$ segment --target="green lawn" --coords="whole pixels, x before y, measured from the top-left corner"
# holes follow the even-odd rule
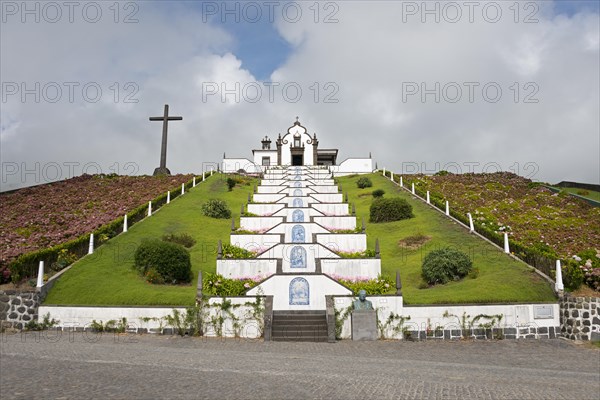
[[[565,191],[569,193],[577,194],[578,195],[592,200],[599,201],[600,201],[600,192],[585,189],[577,188],[556,187],[557,189]],[[587,192],[587,194],[584,193]]]
[[[491,245],[471,235],[462,227],[413,198],[408,192],[402,190],[380,175],[370,175],[375,186],[365,189],[357,189],[355,177],[338,179],[344,191],[349,193],[349,201],[356,204],[358,223],[363,215],[367,224],[368,246],[374,248],[376,237],[380,239],[383,273],[395,276],[395,270],[401,271],[405,304],[519,302],[555,301],[551,286],[524,264],[513,260]],[[191,250],[192,268],[196,278],[198,270],[214,272],[216,268],[216,243],[220,239],[227,243],[231,221],[210,219],[201,215],[199,206],[209,198],[218,197],[227,201],[239,226],[240,205],[246,202],[253,185],[237,186],[229,193],[222,175],[216,174],[160,210],[152,216],[136,224],[126,233],[114,238],[98,249],[94,255],[83,258],[60,278],[45,300],[45,304],[84,305],[192,305],[195,299],[197,279],[187,286],[157,286],[149,284],[132,269],[134,251],[143,238],[158,238],[167,233],[188,232],[198,241]],[[421,261],[428,251],[448,245],[455,246],[469,253],[480,272],[476,279],[467,278],[461,281],[426,289],[419,289]],[[378,224],[368,224],[368,211],[372,199],[371,190],[383,188],[388,196],[400,196],[408,200],[413,207],[415,218],[398,222]],[[398,246],[398,240],[419,233],[430,236],[431,240],[420,249],[409,251]]]
[[[374,249],[376,237],[380,240],[382,264],[382,273],[394,276],[396,269],[400,271],[403,287],[404,300],[406,304],[515,302],[539,302],[556,300],[550,285],[525,264],[514,260],[492,245],[468,233],[466,229],[420,201],[379,174],[371,174],[373,187],[359,190],[356,185],[357,177],[339,178],[338,183],[349,196],[349,201],[356,203],[357,218],[364,217],[367,224],[368,247]],[[475,279],[466,278],[461,281],[419,290],[422,259],[428,252],[446,246],[453,246],[469,254],[473,260],[474,266],[480,269],[479,276]],[[385,189],[385,197],[399,196],[405,199],[412,205],[415,218],[398,222],[375,224],[368,223],[369,209],[372,198],[370,194],[374,189]],[[432,238],[418,250],[408,250],[397,243],[400,239],[417,234],[422,234]]]
[[[217,197],[227,201],[239,226],[239,220],[241,204],[246,202],[248,193],[252,192],[253,185],[236,186],[232,192],[227,192],[227,186],[222,175],[216,174],[196,186],[183,196],[177,198],[150,217],[132,226],[127,233],[119,235],[97,249],[95,253],[80,260],[58,280],[46,299],[44,304],[85,305],[192,305],[195,300],[198,270],[215,272],[216,266],[216,247],[219,239],[227,242],[232,220],[218,220],[205,217],[200,213],[200,205],[208,199]],[[192,284],[184,286],[150,285],[132,269],[134,251],[144,238],[160,238],[163,234],[186,232],[193,236],[197,242],[190,250],[193,274],[195,278]]]

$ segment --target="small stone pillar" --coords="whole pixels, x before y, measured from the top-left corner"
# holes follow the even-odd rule
[[[564,291],[564,286],[562,276],[562,271],[561,264],[560,260],[556,260],[556,276],[555,291],[558,293]]]
[[[147,215],[148,217],[152,215],[152,203],[153,202],[149,201],[148,209],[148,213]]]
[[[415,194],[415,187],[414,182],[412,182],[411,187],[411,191],[414,196]]]
[[[401,176],[400,175],[400,179],[399,183],[402,188],[403,186],[403,177]]]
[[[509,244],[508,233],[505,232],[504,235],[504,251],[506,254],[510,254],[510,249]]]
[[[44,282],[43,275],[44,277],[44,261],[39,261],[39,265],[38,272],[36,288],[40,288],[43,286]]]
[[[469,219],[469,225],[470,233],[473,233],[474,231],[474,226],[473,219],[471,213],[467,213],[467,215]]]
[[[90,234],[89,243],[88,254],[93,254],[94,250],[94,234],[92,233]]]
[[[450,216],[450,213],[449,202],[450,201],[446,200],[446,208],[445,212],[446,216]]]
[[[123,232],[127,232],[128,228],[128,224],[127,215],[126,213],[124,216],[123,228]]]
[[[431,192],[427,191],[426,196],[426,200],[427,204],[430,204],[430,193]]]
[[[167,198],[166,203],[169,204],[170,204],[170,199],[171,201],[170,196],[170,191],[168,191],[167,196]]]
[[[183,182],[181,185],[181,194],[182,196],[185,192],[185,186]]]
[[[193,180],[193,187],[197,186],[196,185],[196,178],[194,175]]]

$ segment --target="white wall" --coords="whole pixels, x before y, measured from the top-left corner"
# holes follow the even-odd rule
[[[325,310],[325,295],[350,295],[351,291],[326,276],[320,275],[276,275],[271,277],[266,281],[247,292],[249,296],[257,294],[260,286],[264,295],[273,295],[273,310]],[[309,285],[309,305],[289,305],[289,284],[295,277],[301,277],[307,280]]]
[[[293,217],[293,212],[296,210],[302,210],[304,213],[304,218],[307,222],[311,216],[323,216],[323,214],[317,210],[313,208],[308,208],[304,207],[302,208],[285,208],[281,210],[274,214],[276,216],[280,216],[287,217],[287,221],[291,222]]]
[[[269,231],[269,233],[279,233],[284,234],[284,241],[287,243],[292,243],[292,231],[294,226],[299,225],[303,226],[305,231],[305,243],[312,243],[312,235],[318,233],[327,233],[328,231],[322,227],[316,224],[312,223],[294,223],[290,222],[278,225]]]
[[[304,247],[307,252],[307,256],[310,258],[339,258],[339,256],[323,246],[318,244],[290,244],[280,244],[270,249],[264,253],[259,255],[258,258],[281,258],[285,260],[289,260],[289,255],[292,248],[298,245]]]
[[[276,273],[277,260],[271,259],[257,259],[225,259],[217,260],[217,273],[222,275],[225,277],[234,279],[244,277],[268,276]]]
[[[285,192],[285,188],[284,188],[280,186],[265,186],[261,185],[257,187],[257,192],[265,194],[266,193],[274,193]]]
[[[254,203],[272,203],[277,202],[280,200],[284,199],[286,195],[277,193],[278,194],[257,193],[253,194],[252,199]]]
[[[383,324],[392,311],[405,317],[410,316],[410,320],[406,321],[404,325],[410,330],[425,331],[429,326],[433,331],[438,326],[445,330],[461,330],[461,322],[455,317],[443,317],[445,313],[456,315],[460,318],[466,313],[468,321],[481,314],[490,316],[502,314],[502,319],[498,326],[503,328],[512,327],[555,327],[560,325],[559,316],[559,307],[558,303],[538,304],[516,304],[482,305],[403,306],[402,297],[392,296],[366,296],[378,311],[378,318]],[[541,319],[535,319],[534,309],[541,307],[550,307],[553,312],[553,318]],[[342,311],[352,304],[352,298],[345,297],[343,298],[335,298],[335,308]],[[342,337],[347,338],[351,336],[350,318],[344,322]],[[473,328],[490,321],[489,319],[481,318]],[[401,335],[396,335],[395,338],[401,338]],[[519,334],[517,329],[517,338]]]
[[[309,195],[321,203],[342,203],[344,199],[343,198],[343,194],[341,193],[315,193]]]
[[[256,231],[262,230],[265,231],[284,221],[284,217],[240,217],[240,226],[242,229]]]
[[[365,251],[367,248],[366,234],[317,234],[317,242],[334,251],[355,252]]]
[[[346,216],[350,215],[349,208],[348,204],[341,203],[337,204],[325,203],[316,203],[311,206],[321,212],[326,216]]]
[[[367,277],[373,279],[377,278],[381,273],[381,259],[349,259],[339,258],[337,259],[321,259],[321,265],[322,273],[329,275],[337,275],[343,277],[352,277],[350,278]]]
[[[281,235],[275,234],[255,234],[251,235],[241,234],[230,234],[230,243],[235,246],[240,247],[249,251],[258,251],[259,253],[264,251],[275,245],[280,243]]]
[[[335,217],[319,216],[315,216],[314,221],[322,226],[327,229],[331,228],[338,229],[355,229],[357,221],[355,216],[341,216]]]
[[[247,204],[247,211],[253,214],[260,216],[270,216],[284,208],[284,204],[263,204]]]
[[[313,185],[309,187],[315,192],[318,193],[338,193],[338,187],[335,185]]]
[[[257,165],[262,167],[262,158],[265,157],[269,157],[270,163],[270,165],[277,165],[277,151],[275,150],[267,150],[269,151],[257,150],[259,151],[254,151],[254,163]]]
[[[336,166],[330,166],[331,172],[332,170],[334,176],[341,176],[353,174],[357,173],[364,174],[373,172],[373,164],[372,159],[368,158],[348,158],[338,165]]]

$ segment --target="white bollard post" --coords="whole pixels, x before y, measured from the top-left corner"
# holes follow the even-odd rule
[[[467,213],[467,215],[469,219],[470,234],[474,232],[474,226],[473,219],[471,213]]]
[[[448,216],[450,216],[450,214],[449,201],[446,201],[446,207],[445,214]]]
[[[182,196],[185,192],[185,188],[184,183],[182,183],[181,188],[181,194]]]
[[[194,175],[193,180],[193,187],[197,186],[196,185],[196,178]]]
[[[392,172],[390,172],[391,176],[391,180],[393,183],[394,179],[394,173]]]
[[[213,169],[211,166],[210,175],[211,177],[213,174]]]
[[[403,187],[403,178],[404,177],[400,176],[400,182],[399,182],[401,187]]]
[[[123,232],[127,232],[128,228],[127,214],[125,214],[124,219],[123,228]]]
[[[386,174],[386,169],[384,166],[383,171],[383,176],[387,175]]]
[[[93,254],[94,250],[94,233],[90,234],[89,243],[88,255],[89,254]]]
[[[426,200],[427,204],[430,204],[430,193],[428,190],[426,193]]]
[[[39,261],[39,265],[38,272],[36,288],[37,287],[39,288],[43,286],[44,282],[43,275],[44,277],[44,261]]]
[[[508,235],[505,231],[504,236],[504,251],[506,254],[510,254],[509,242],[508,237]]]
[[[557,292],[562,291],[564,290],[564,286],[562,276],[562,271],[561,264],[560,260],[556,260],[556,276],[555,291]]]
[[[411,186],[411,191],[414,196],[415,194],[415,188],[414,181]]]
[[[167,198],[166,203],[169,204],[170,202],[170,191],[168,191],[167,196]]]
[[[203,172],[202,177],[202,181],[205,181],[205,172]]]
[[[153,202],[149,201],[148,210],[148,216],[151,216],[152,214],[152,203]]]

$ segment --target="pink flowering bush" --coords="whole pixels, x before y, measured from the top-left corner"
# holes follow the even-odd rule
[[[261,275],[232,278],[226,278],[219,274],[209,273],[204,273],[202,285],[203,289],[203,294],[215,296],[239,296],[244,295],[246,291],[252,288],[271,275]]]
[[[393,280],[390,277],[381,275],[374,279],[364,276],[348,277],[335,274],[327,274],[333,279],[337,281],[352,290],[356,296],[360,290],[365,290],[368,295],[377,295],[391,293],[393,292],[395,288]]]

